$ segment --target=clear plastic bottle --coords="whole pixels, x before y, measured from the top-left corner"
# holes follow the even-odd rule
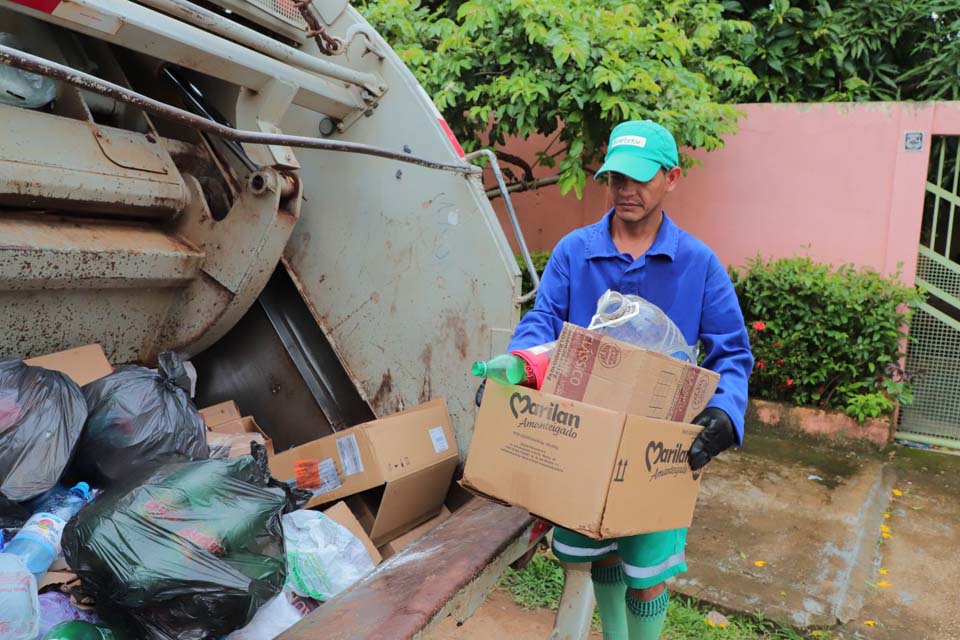
[[[121,636],[105,625],[101,624],[95,624],[83,621],[68,621],[57,625],[51,629],[44,635],[42,640],[120,640]]]
[[[90,489],[86,482],[81,482],[72,488],[55,487],[32,504],[34,513],[17,534],[4,548],[3,554],[18,556],[33,575],[39,579],[45,574],[61,551],[61,537],[67,521],[81,509],[90,499]]]
[[[36,579],[19,557],[11,554],[0,553],[0,638],[7,640],[35,640],[39,632],[39,605]]]

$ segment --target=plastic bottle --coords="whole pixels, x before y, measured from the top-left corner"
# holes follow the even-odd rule
[[[35,640],[39,632],[39,605],[36,579],[18,556],[0,552],[0,636],[5,640]]]
[[[514,385],[523,384],[528,381],[525,361],[518,356],[510,354],[502,354],[486,361],[475,361],[472,366],[472,375],[479,377],[484,377],[506,385]]]
[[[43,498],[34,504],[34,513],[17,534],[5,547],[3,553],[18,556],[37,579],[43,576],[61,552],[61,537],[67,521],[81,509],[90,499],[90,488],[84,481],[69,489],[52,490],[44,494]]]
[[[69,621],[57,625],[51,629],[44,635],[42,640],[121,640],[121,635],[115,632],[110,628],[102,624],[95,624],[83,621]]]

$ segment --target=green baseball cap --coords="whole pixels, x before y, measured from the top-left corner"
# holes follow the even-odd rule
[[[595,177],[607,172],[618,172],[640,182],[646,182],[652,179],[661,168],[669,169],[679,165],[678,149],[674,138],[666,128],[649,120],[635,120],[621,123],[615,127],[611,133],[604,162]]]

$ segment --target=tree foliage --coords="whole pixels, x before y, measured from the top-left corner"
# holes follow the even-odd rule
[[[717,0],[484,0],[419,2],[415,0],[365,0],[358,8],[408,64],[447,120],[465,148],[504,146],[507,137],[547,136],[533,163],[502,153],[519,170],[512,173],[516,181],[530,183],[545,171],[556,176],[563,194],[573,189],[580,196],[589,170],[599,165],[610,129],[622,120],[648,118],[667,126],[681,146],[711,149],[722,147],[722,136],[735,131],[738,114],[734,106],[721,103],[722,96],[747,92],[757,79],[731,50],[750,29],[749,23],[724,16],[724,6]]]
[[[727,0],[724,16],[749,21],[753,28],[732,45],[729,55],[741,57],[757,76],[758,82],[750,88],[735,88],[726,97],[735,101],[788,102],[960,99],[960,4],[954,0],[740,0]]]

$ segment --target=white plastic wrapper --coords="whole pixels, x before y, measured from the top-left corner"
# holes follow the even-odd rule
[[[304,616],[289,600],[289,595],[287,591],[283,591],[261,607],[250,622],[246,626],[227,635],[226,640],[272,640],[299,621]]]
[[[298,510],[282,516],[287,562],[287,581],[285,587],[299,595],[326,601],[348,587],[374,569],[374,564],[362,542],[347,529],[318,511]]]
[[[23,564],[18,557],[10,554],[0,553],[0,636],[5,640],[35,640],[39,632],[39,606],[36,581],[33,575]]]
[[[28,72],[6,65],[0,64],[0,103],[33,109],[41,107],[51,102],[56,96],[56,84],[49,78]],[[23,51],[23,46],[17,37],[9,33],[0,33],[0,44]]]

